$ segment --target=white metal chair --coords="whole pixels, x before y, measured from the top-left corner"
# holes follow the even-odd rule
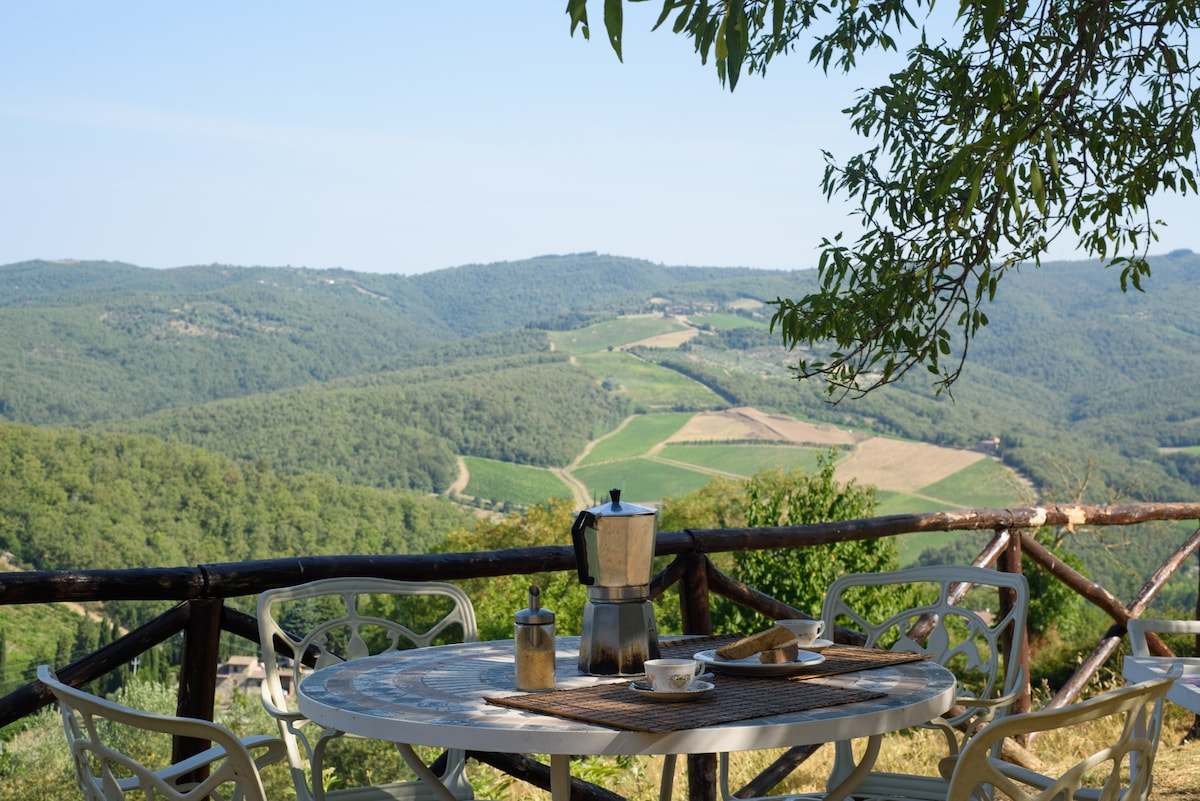
[[[1013,715],[984,727],[968,742],[956,760],[944,801],[976,801],[991,798],[998,793],[1017,801],[1146,801],[1150,796],[1153,766],[1161,734],[1163,701],[1174,679],[1160,678],[1110,692],[1067,707]],[[1106,718],[1115,721],[1117,733],[1101,746],[1075,760],[1067,769],[1056,775],[1046,775],[1002,761],[995,756],[1005,738],[1056,730],[1081,732],[1082,727]],[[1064,738],[1068,743],[1090,742],[1095,735],[1093,727],[1088,734]]]
[[[168,716],[135,709],[100,698],[61,682],[48,665],[40,665],[37,675],[57,699],[77,779],[86,801],[119,801],[132,793],[136,798],[159,799],[163,801],[237,800],[266,801],[258,768],[284,758],[284,744],[275,737],[257,736],[240,739],[226,727],[205,720]],[[211,748],[180,762],[156,767],[146,764],[142,757],[131,753],[132,730],[201,739],[214,743]],[[208,769],[207,777],[197,781],[191,777],[199,769]],[[256,759],[250,751],[264,749]]]
[[[465,752],[456,748],[446,751],[446,767],[439,776],[422,761],[410,744],[394,744],[415,778],[404,773],[401,765],[396,764],[396,779],[385,783],[325,790],[324,783],[329,744],[351,735],[310,722],[296,710],[295,688],[306,673],[331,664],[411,647],[423,647],[443,642],[472,642],[478,639],[474,608],[464,592],[450,584],[366,578],[335,578],[262,592],[258,604],[259,631],[264,655],[265,678],[261,689],[264,706],[279,723],[299,801],[398,799],[406,801],[461,801],[475,797],[465,774]]]
[[[827,591],[822,612],[827,637],[837,627],[854,630],[865,636],[864,646],[927,654],[956,674],[960,685],[955,707],[944,716],[925,724],[942,732],[946,741],[944,761],[957,755],[970,736],[984,723],[1004,716],[1025,688],[1022,665],[1029,587],[1023,576],[972,566],[933,566],[878,573],[848,574],[836,579]],[[948,782],[941,776],[871,771],[882,737],[870,738],[862,760],[856,760],[851,741],[835,743],[835,763],[826,786],[832,791],[853,775],[862,777],[848,797],[856,799],[939,799],[944,797]],[[879,613],[869,597],[872,592],[913,604],[899,612]],[[720,755],[719,780],[724,798],[733,799],[729,787],[727,754]],[[999,591],[1011,591],[1012,604],[1003,615],[998,605]],[[831,794],[785,796],[792,799],[844,797],[840,791]]]
[[[1193,712],[1200,714],[1200,684],[1195,683],[1195,677],[1200,675],[1200,657],[1161,657],[1152,654],[1146,636],[1148,632],[1200,635],[1200,620],[1131,619],[1127,625],[1132,652],[1123,662],[1123,675],[1128,682],[1134,683],[1158,677],[1172,670],[1180,671],[1184,680],[1177,680],[1167,695],[1167,699]]]

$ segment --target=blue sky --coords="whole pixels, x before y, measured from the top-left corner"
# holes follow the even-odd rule
[[[812,267],[819,239],[848,228],[844,207],[826,202],[819,188],[823,147],[844,158],[860,150],[840,112],[871,75],[829,79],[797,55],[775,62],[765,78],[745,77],[733,94],[721,87],[711,66],[701,66],[688,41],[664,31],[651,33],[655,3],[628,6],[624,64],[617,60],[597,26],[591,41],[570,35],[564,0],[468,0],[455,4],[405,2],[279,3],[64,2],[7,3],[0,12],[0,155],[5,189],[0,200],[0,265],[32,258],[108,259],[157,268],[216,263],[407,273],[557,253],[597,251],[675,265],[748,266],[781,269]],[[1152,210],[1172,224],[1153,253],[1193,246],[1183,211],[1196,207],[1190,199],[1165,201]],[[1065,246],[1054,257],[1078,258]]]

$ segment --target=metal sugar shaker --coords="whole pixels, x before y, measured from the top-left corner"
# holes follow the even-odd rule
[[[540,607],[540,589],[532,585],[529,589],[529,607],[516,613],[514,630],[515,652],[515,672],[517,689],[527,691],[550,690],[555,688],[555,612]]]

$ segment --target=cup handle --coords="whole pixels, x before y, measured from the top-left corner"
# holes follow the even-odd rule
[[[817,638],[821,637],[824,631],[824,620],[819,620],[815,636]]]

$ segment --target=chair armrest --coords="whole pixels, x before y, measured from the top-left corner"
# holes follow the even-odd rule
[[[955,706],[970,707],[975,711],[951,715],[953,721],[945,716],[940,716],[928,722],[925,726],[942,731],[947,743],[947,757],[943,758],[939,764],[939,770],[946,779],[953,768],[953,762],[968,740],[979,730],[994,720],[996,711],[1010,705],[1018,699],[1024,690],[1024,667],[1018,667],[1017,688],[1011,692],[994,698],[982,698],[964,695],[955,697]]]
[[[158,777],[173,785],[182,777],[196,770],[226,757],[226,749],[221,746],[213,746],[201,752],[155,772]],[[266,748],[265,752],[254,760],[259,767],[281,760],[287,754],[281,739],[265,735],[254,735],[242,739],[242,743],[250,750]]]
[[[1024,673],[1024,666],[1018,666],[1016,676],[1016,689],[1006,694],[992,698],[981,698],[973,696],[964,695],[956,697],[955,706],[974,707],[977,711],[973,715],[951,716],[960,718],[964,722],[972,718],[965,726],[963,730],[968,739],[978,728],[994,719],[997,710],[1008,706],[1015,702],[1022,694],[1025,688]]]
[[[242,742],[251,754],[258,768],[280,761],[286,757],[286,746],[280,738],[267,735],[253,735],[241,738]],[[261,754],[255,756],[254,752],[261,750]]]
[[[261,686],[261,700],[264,707],[270,716],[277,720],[292,724],[306,719],[301,713],[276,706],[270,694],[270,690],[265,682]]]

